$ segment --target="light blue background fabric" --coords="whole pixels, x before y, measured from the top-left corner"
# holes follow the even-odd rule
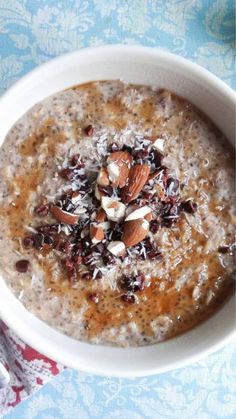
[[[0,0],[0,93],[29,70],[57,55],[83,47],[112,43],[141,44],[165,49],[186,57],[204,66],[233,87],[236,87],[235,64],[235,23],[234,0],[90,0],[67,0],[63,1],[51,0]],[[111,419],[157,419],[161,418],[188,419],[236,418],[236,358],[235,341],[229,346],[197,363],[182,369],[156,376],[136,379],[120,379],[87,375],[67,369],[38,392],[13,410],[7,417],[23,419],[88,419],[92,418]]]

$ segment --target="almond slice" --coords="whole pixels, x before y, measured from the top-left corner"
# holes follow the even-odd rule
[[[128,151],[115,151],[110,154],[107,159],[108,166],[107,169],[108,169],[109,177],[111,181],[113,186],[122,188],[125,186],[128,179],[130,169],[133,159],[133,158]]]
[[[64,224],[67,224],[72,225],[76,224],[79,219],[80,218],[78,214],[73,214],[63,210],[59,207],[55,205],[54,205],[50,207],[50,211],[53,216],[60,222]]]
[[[106,168],[102,167],[99,172],[98,175],[97,180],[97,184],[101,186],[108,186],[110,184],[107,170]]]
[[[137,198],[147,181],[150,171],[149,165],[143,164],[137,165],[139,164],[132,166],[131,170],[130,168],[128,183],[124,188],[122,192],[122,200],[124,203],[128,203]]]
[[[152,213],[152,209],[148,206],[142,206],[144,207],[140,207],[131,212],[126,218],[125,221],[135,220],[138,219],[142,218],[146,218],[147,215]]]
[[[142,241],[145,238],[149,231],[149,223],[147,220],[143,219],[135,219],[137,220],[132,220],[124,222],[124,228],[122,236],[122,241],[125,243],[126,247],[130,247],[135,245]]]
[[[125,255],[125,251],[126,249],[125,244],[121,241],[113,241],[108,244],[107,249],[114,255],[119,257]]]
[[[94,225],[91,225],[90,228],[90,237],[93,244],[96,244],[102,241],[104,238],[105,237],[103,228],[99,225],[98,226]]]

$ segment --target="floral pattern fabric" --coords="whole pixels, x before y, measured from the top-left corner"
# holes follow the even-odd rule
[[[162,48],[183,56],[207,68],[231,86],[236,88],[235,35],[235,0],[32,0],[0,0],[0,93],[4,92],[11,84],[34,67],[58,55],[84,47],[113,43],[138,44]],[[111,419],[155,419],[170,418],[195,419],[236,418],[236,358],[235,341],[224,349],[191,366],[157,376],[135,379],[123,379],[94,376],[70,370],[66,370],[35,394],[12,410],[6,417],[28,419],[87,419],[94,418]]]

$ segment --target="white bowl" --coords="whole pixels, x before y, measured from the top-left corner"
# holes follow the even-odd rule
[[[236,93],[225,84],[205,69],[182,58],[156,49],[133,46],[120,46],[116,45],[86,49],[68,54],[53,60],[36,69],[24,77],[12,87],[8,91],[0,100],[0,145],[13,123],[35,104],[51,94],[74,85],[96,80],[120,79],[130,82],[168,88],[177,94],[186,98],[210,117],[233,144],[234,138],[234,113],[236,102]],[[211,318],[192,330],[171,340],[150,346],[126,349],[93,345],[77,341],[62,334],[48,326],[27,311],[6,286],[4,280],[0,277],[0,316],[25,342],[49,357],[68,366],[81,370],[94,373],[118,376],[141,376],[162,372],[179,367],[196,360],[225,345],[236,333],[234,302],[233,297]]]

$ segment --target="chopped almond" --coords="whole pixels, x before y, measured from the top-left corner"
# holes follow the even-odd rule
[[[106,214],[106,213],[103,208],[100,208],[96,214],[95,217],[95,219],[98,223],[103,222],[105,221],[107,217]]]
[[[128,179],[129,173],[133,159],[133,158],[128,151],[116,151],[112,153],[111,153],[108,158],[107,160],[108,166],[107,168],[109,173],[109,177],[111,181],[113,186],[123,188],[126,184]]]
[[[125,244],[121,241],[111,241],[107,247],[107,248],[112,254],[118,257],[125,255],[125,249],[126,251]]]
[[[103,240],[104,238],[105,237],[103,228],[99,225],[98,226],[94,225],[91,225],[90,228],[90,237],[93,244],[96,244]]]
[[[107,170],[106,168],[102,167],[99,172],[97,179],[97,184],[103,186],[108,186],[110,184]]]
[[[69,212],[63,210],[59,207],[55,205],[53,205],[50,207],[50,211],[53,216],[60,222],[64,224],[68,224],[71,225],[76,224],[79,219],[79,215],[77,214],[73,214]]]

